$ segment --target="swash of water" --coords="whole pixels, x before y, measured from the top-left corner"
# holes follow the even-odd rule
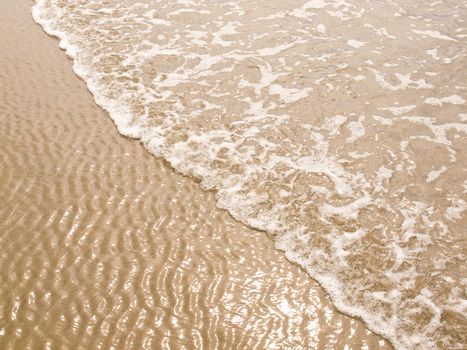
[[[467,118],[466,101],[467,79],[467,4],[462,1],[365,1],[361,0],[261,1],[37,0],[33,10],[34,19],[50,34],[60,37],[60,44],[74,60],[74,71],[85,80],[97,103],[108,111],[123,135],[139,138],[153,155],[165,158],[177,171],[200,180],[203,188],[217,192],[218,207],[227,209],[236,220],[267,232],[290,260],[302,266],[324,288],[340,311],[363,319],[371,330],[386,336],[397,349],[464,349],[467,343],[466,204],[467,183],[465,179]]]

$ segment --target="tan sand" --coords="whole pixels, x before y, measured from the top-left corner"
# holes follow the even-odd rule
[[[176,174],[163,162],[152,157],[138,142],[120,136],[109,117],[95,105],[83,82],[72,73],[70,60],[58,49],[56,40],[46,36],[30,16],[31,1],[0,1],[0,114],[1,118],[0,141],[0,349],[51,349],[134,348],[163,349],[390,349],[387,342],[366,330],[362,322],[337,313],[318,285],[297,267],[288,262],[264,234],[247,228],[236,222],[225,212],[216,209],[213,195],[202,191],[194,181]]]

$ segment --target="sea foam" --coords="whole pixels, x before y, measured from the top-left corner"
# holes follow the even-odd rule
[[[297,263],[322,285],[340,311],[363,319],[370,329],[388,338],[397,349],[461,349],[466,344],[466,300],[461,291],[466,289],[465,268],[459,261],[466,258],[462,227],[466,225],[463,172],[465,160],[459,152],[465,145],[466,124],[459,122],[463,99],[454,87],[466,85],[465,77],[454,77],[451,82],[441,75],[423,74],[423,70],[440,71],[447,65],[426,52],[440,39],[447,51],[437,50],[437,55],[450,54],[452,70],[461,65],[461,54],[451,55],[464,49],[455,38],[457,32],[445,33],[425,28],[444,25],[429,10],[417,8],[418,17],[403,18],[395,25],[392,18],[382,18],[380,13],[392,13],[399,19],[410,5],[376,4],[366,8],[350,2],[302,1],[295,3],[274,2],[274,7],[235,2],[144,1],[122,2],[37,0],[32,15],[48,34],[59,37],[61,46],[74,61],[73,70],[85,81],[97,104],[107,110],[122,135],[139,139],[151,153],[168,161],[177,171],[198,179],[203,188],[216,191],[218,204],[239,221],[269,233],[290,261]],[[431,103],[437,111],[446,105],[457,110],[440,115],[424,107]],[[459,24],[452,15],[451,29]],[[452,96],[438,99],[425,96]],[[466,10],[457,9],[460,18]]]

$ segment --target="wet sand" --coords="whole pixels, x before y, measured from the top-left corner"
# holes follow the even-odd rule
[[[0,347],[4,349],[110,348],[187,349],[391,349],[386,341],[366,330],[363,323],[337,312],[317,284],[296,266],[287,261],[265,234],[248,228],[234,221],[227,213],[216,208],[213,194],[202,191],[195,181],[176,174],[166,163],[151,156],[138,142],[121,136],[106,113],[96,106],[84,83],[72,73],[72,62],[57,47],[57,40],[49,37],[33,21],[30,14],[31,1],[0,1],[0,90],[1,121],[0,134],[0,267]]]

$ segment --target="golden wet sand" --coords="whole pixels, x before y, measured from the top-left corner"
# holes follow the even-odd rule
[[[165,162],[154,158],[138,142],[120,136],[108,115],[95,105],[84,83],[73,74],[70,60],[30,17],[31,1],[0,1],[0,114],[1,118],[0,137],[0,348],[7,349],[288,349],[391,349],[386,341],[366,330],[362,322],[338,313],[318,285],[296,266],[289,263],[264,234],[235,222],[227,213],[216,208],[213,194],[202,190],[193,180],[175,174]]]

